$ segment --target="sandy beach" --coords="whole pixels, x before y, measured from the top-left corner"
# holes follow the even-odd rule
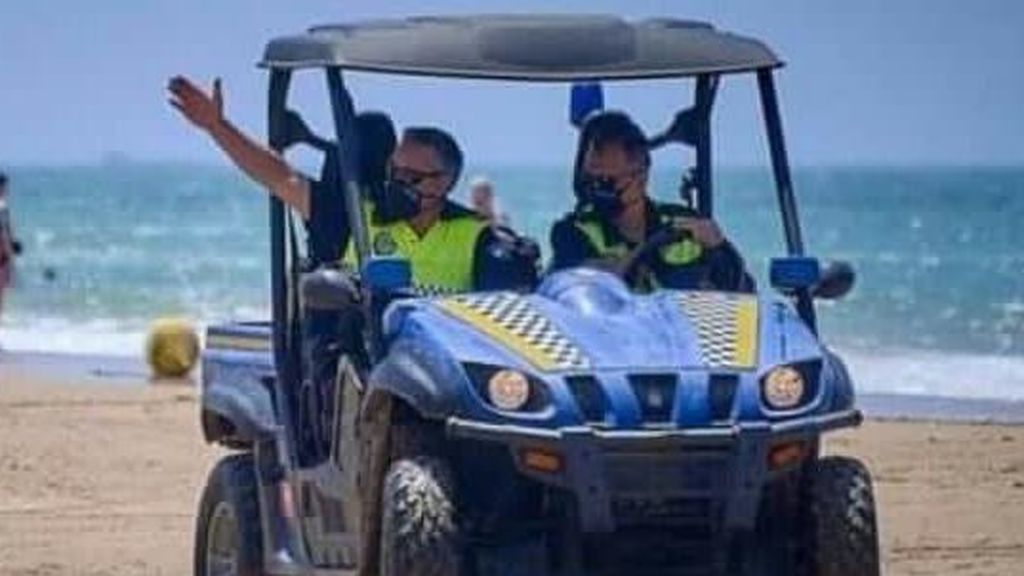
[[[185,383],[140,386],[140,377],[129,372],[112,375],[55,373],[46,377],[9,363],[0,365],[0,576],[190,574],[191,570],[193,514],[206,473],[219,454],[217,449],[203,444],[197,424],[195,387]],[[923,422],[870,421],[861,429],[832,437],[826,446],[829,452],[855,455],[867,461],[874,474],[879,502],[886,573],[893,576],[923,574],[1008,576],[1022,573],[1024,551],[1024,427]]]

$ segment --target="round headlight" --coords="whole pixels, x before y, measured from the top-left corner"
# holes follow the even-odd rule
[[[512,370],[499,370],[490,377],[487,388],[490,403],[499,409],[511,411],[518,410],[525,406],[530,396],[530,389],[528,380],[522,373]]]
[[[789,366],[781,366],[770,371],[764,381],[764,398],[772,408],[779,409],[793,408],[799,403],[804,394],[805,386],[804,380],[800,372]]]

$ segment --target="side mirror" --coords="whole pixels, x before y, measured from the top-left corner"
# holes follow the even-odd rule
[[[770,282],[773,287],[784,293],[791,293],[798,290],[807,289],[813,298],[828,299],[838,299],[847,294],[854,286],[855,276],[853,268],[849,263],[841,261],[830,262],[823,270],[818,259],[809,257],[787,257],[772,259],[770,265]]]
[[[810,288],[818,282],[821,276],[820,264],[816,258],[806,257],[771,258],[769,274],[771,286],[784,293],[790,293],[797,290]]]
[[[362,278],[364,282],[372,291],[377,292],[393,291],[412,286],[412,272],[410,262],[405,259],[390,257],[374,257],[364,264],[362,271]]]
[[[811,295],[816,298],[825,299],[838,299],[843,297],[851,290],[855,283],[856,275],[852,265],[843,261],[833,261],[823,270],[818,281],[811,289]]]
[[[302,275],[300,282],[300,294],[303,307],[308,310],[329,311],[336,311],[345,309],[353,305],[358,299],[358,290],[355,283],[349,275],[339,270],[332,268],[320,268],[314,271]]]

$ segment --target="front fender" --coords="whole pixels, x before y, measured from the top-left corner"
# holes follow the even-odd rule
[[[203,385],[201,401],[203,435],[207,442],[229,441],[233,443],[251,443],[274,435],[279,428],[270,391],[264,382],[265,378],[274,376],[261,367],[225,357],[231,353],[214,353],[203,356]]]
[[[831,410],[838,411],[849,409],[855,405],[855,391],[852,379],[842,359],[831,350],[823,347],[823,368],[822,373],[823,383],[827,377],[831,385]]]
[[[460,392],[468,386],[464,372],[458,363],[453,361],[444,348],[422,329],[413,328],[391,346],[387,355],[375,368],[369,377],[369,401],[381,394],[386,394],[399,398],[426,419],[443,419],[458,413],[461,402]]]

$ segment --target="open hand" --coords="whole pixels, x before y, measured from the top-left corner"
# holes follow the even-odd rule
[[[208,132],[223,120],[223,100],[221,88],[221,82],[219,78],[214,81],[212,94],[208,95],[184,76],[175,76],[168,82],[168,88],[172,96],[169,100],[170,104],[180,111],[185,118],[198,127]]]
[[[708,218],[678,217],[672,220],[672,225],[675,229],[688,231],[699,244],[706,248],[716,248],[726,240],[717,224],[712,220]]]

